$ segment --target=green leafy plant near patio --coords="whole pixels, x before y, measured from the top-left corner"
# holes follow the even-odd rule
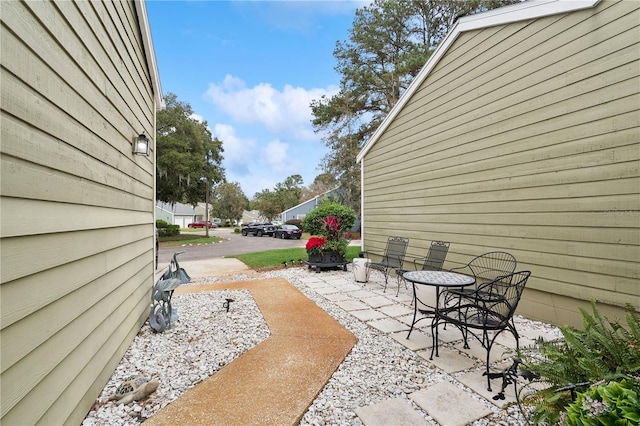
[[[339,254],[344,258],[348,244],[346,233],[354,224],[356,217],[355,211],[351,208],[336,202],[330,202],[317,207],[308,213],[303,220],[302,225],[304,230],[315,236],[308,239],[306,247],[308,255],[324,253],[325,252],[335,252]]]
[[[560,327],[563,339],[550,341],[539,340],[534,347],[522,349],[521,356],[527,369],[540,375],[540,381],[549,387],[532,393],[526,385],[521,394],[523,404],[535,406],[530,419],[534,424],[561,425],[640,425],[640,407],[637,400],[640,390],[640,315],[632,305],[627,305],[625,313],[626,326],[617,321],[610,321],[601,315],[595,301],[591,301],[592,313],[580,308],[583,319],[584,331],[566,326]]]
[[[619,382],[612,381],[605,384],[592,386],[583,393],[578,395],[576,401],[568,405],[565,413],[561,415],[561,423],[572,426],[627,425],[640,425],[640,387],[640,383],[624,379]]]
[[[179,225],[172,225],[163,220],[159,219],[156,222],[156,228],[158,229],[158,233],[159,237],[172,237],[180,235],[180,229]]]

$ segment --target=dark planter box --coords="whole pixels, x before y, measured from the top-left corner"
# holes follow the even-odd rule
[[[346,272],[346,266],[348,262],[337,252],[324,252],[321,254],[309,254],[309,260],[306,262],[309,268],[315,268],[317,273],[321,272],[321,268],[329,268],[342,267]]]

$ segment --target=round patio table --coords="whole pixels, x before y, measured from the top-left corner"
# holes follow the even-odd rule
[[[413,294],[414,314],[411,326],[406,339],[409,339],[414,326],[417,322],[430,316],[435,320],[438,316],[439,299],[441,288],[449,288],[454,287],[459,288],[474,284],[476,281],[474,277],[457,273],[442,271],[436,271],[423,270],[419,271],[411,271],[403,273],[403,278],[413,284]],[[435,305],[432,307],[418,298],[415,285],[435,287],[436,294]],[[437,345],[437,329],[434,338],[434,343],[436,350],[436,356],[438,356]],[[419,309],[418,302],[422,305],[432,309]],[[426,316],[416,319],[418,312]]]

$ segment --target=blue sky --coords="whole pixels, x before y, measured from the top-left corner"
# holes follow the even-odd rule
[[[180,101],[189,102],[198,118],[206,120],[212,133],[223,142],[223,162],[228,182],[238,182],[249,199],[263,189],[273,189],[275,184],[294,174],[302,175],[306,187],[320,173],[319,164],[327,150],[319,134],[314,133],[310,121],[312,117],[309,104],[323,95],[331,96],[338,91],[340,77],[334,70],[336,63],[333,52],[337,41],[346,41],[357,9],[369,3],[359,1],[180,1],[147,0],[147,7],[163,93],[175,93]]]

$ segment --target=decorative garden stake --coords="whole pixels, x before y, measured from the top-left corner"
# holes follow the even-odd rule
[[[226,300],[223,304],[223,308],[226,308],[226,312],[228,313],[230,308],[230,303],[235,301],[233,300],[235,299],[226,298]]]

